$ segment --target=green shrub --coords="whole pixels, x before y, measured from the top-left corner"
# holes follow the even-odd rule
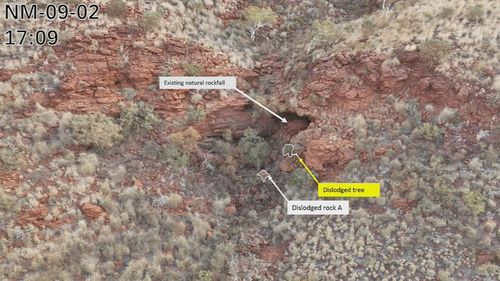
[[[227,130],[226,128],[222,134],[223,139],[229,142],[233,140],[233,134],[231,129],[229,128],[227,128]]]
[[[192,233],[193,237],[198,240],[203,240],[207,237],[207,233],[211,228],[210,224],[202,217],[197,214],[193,215],[195,216],[191,216],[191,223],[193,228]]]
[[[440,270],[438,273],[438,280],[441,281],[447,281],[451,280],[450,278],[450,274],[449,272],[444,270]]]
[[[333,44],[337,43],[343,39],[343,34],[336,28],[334,26],[331,20],[326,19],[324,20],[316,20],[313,24],[310,33],[310,41],[307,48],[307,52],[309,52],[317,46],[320,45],[324,45]]]
[[[146,29],[145,30],[149,31],[153,31],[157,29],[160,25],[162,19],[162,15],[160,12],[156,11],[146,11],[148,12],[144,12],[142,17],[141,26]]]
[[[182,204],[183,200],[182,196],[176,193],[171,193],[168,197],[166,204],[169,208],[176,208],[180,206]]]
[[[226,155],[230,152],[231,148],[230,142],[229,144],[228,142],[218,139],[216,139],[212,144],[212,150],[216,153],[222,155]]]
[[[124,109],[121,114],[120,119],[120,123],[124,130],[127,134],[137,132],[144,131],[148,131],[152,129],[156,125],[160,122],[159,118],[158,118],[153,109],[144,103],[140,101],[138,104],[134,104]]]
[[[215,214],[219,215],[223,215],[225,209],[231,201],[231,197],[230,196],[226,196],[228,197],[218,199],[213,202],[212,205]]]
[[[160,161],[170,166],[176,170],[186,167],[189,163],[190,153],[183,151],[176,145],[171,143],[167,143],[162,146],[158,156]]]
[[[92,153],[86,154],[88,153],[81,153],[78,158],[77,160],[78,166],[78,173],[81,175],[87,176],[92,175],[96,172],[99,161],[96,155]]]
[[[69,131],[73,139],[79,144],[94,147],[101,149],[109,149],[123,138],[121,126],[114,122],[113,118],[106,116],[101,113],[93,113],[86,115],[73,115],[69,122]]]
[[[451,19],[454,13],[454,9],[450,7],[444,7],[438,15],[439,17],[447,19]]]
[[[376,31],[377,27],[373,20],[369,19],[364,19],[361,24],[361,27],[364,34],[368,35],[372,34]]]
[[[433,140],[440,136],[443,132],[438,126],[428,123],[424,123],[419,129],[423,137],[428,140]]]
[[[127,10],[127,3],[122,0],[112,0],[108,2],[106,6],[106,13],[111,16],[114,17],[120,18],[124,16],[126,14]]]
[[[239,151],[241,157],[244,162],[250,164],[256,168],[259,169],[262,165],[264,161],[267,157],[270,151],[270,146],[262,137],[258,136],[255,130],[250,128],[245,131],[243,136],[240,140],[238,145]]]
[[[248,23],[252,25],[261,25],[272,24],[277,20],[277,16],[274,11],[270,8],[268,7],[262,8],[255,6],[248,6],[243,12],[243,14]]]
[[[203,101],[203,96],[199,93],[194,93],[190,98],[190,103],[193,104],[197,104]]]
[[[193,152],[196,149],[197,143],[200,139],[201,141],[201,136],[198,131],[191,127],[190,127],[185,130],[184,131],[175,133],[170,136],[170,139],[172,143],[184,151],[188,152],[189,153]]]
[[[61,1],[61,2],[66,4],[75,6],[82,3],[80,2],[82,1],[76,0],[65,0]]]
[[[300,189],[306,188],[311,186],[315,183],[305,169],[299,169],[295,169],[292,173],[291,177],[290,178],[290,185],[296,187]]]
[[[188,122],[192,123],[197,122],[206,118],[206,114],[204,110],[202,108],[198,108],[192,108],[188,110],[187,116]]]
[[[468,21],[477,22],[481,22],[483,19],[485,15],[485,11],[482,5],[475,5],[467,8],[466,17],[470,20]]]
[[[3,188],[0,188],[0,210],[9,210],[13,208],[15,204],[15,198],[4,191]]]
[[[458,113],[456,110],[446,107],[439,113],[440,114],[436,117],[436,121],[438,124],[455,123],[458,121],[459,117]]]
[[[438,39],[431,39],[425,41],[420,44],[418,48],[421,55],[424,61],[431,66],[437,66],[442,62],[447,59],[452,50],[452,46],[449,42]]]
[[[214,277],[212,272],[204,270],[200,271],[199,271],[197,275],[197,280],[200,281],[210,281],[214,280]]]
[[[485,263],[481,265],[476,269],[477,274],[481,276],[493,276],[494,279],[496,275],[497,279],[500,275],[500,266],[496,265],[498,264],[490,263]],[[483,279],[486,280],[495,280],[493,279]]]
[[[358,114],[358,115],[350,120],[349,120],[350,125],[354,130],[356,132],[356,136],[359,138],[366,138],[367,134],[367,124],[365,119],[362,114]]]
[[[19,167],[22,163],[20,159],[20,152],[16,149],[5,148],[1,148],[0,151],[0,170],[13,170]]]
[[[185,73],[189,76],[198,76],[203,71],[203,67],[201,65],[194,63],[184,63],[182,66]]]
[[[197,147],[197,143],[201,138],[201,136],[194,128],[190,127],[184,131],[175,133],[170,136],[170,142],[163,145],[159,153],[159,160],[171,166],[172,168],[177,169],[187,167],[189,163],[190,157]]]
[[[463,196],[463,200],[466,206],[476,215],[480,214],[480,213],[484,212],[486,205],[484,196],[479,192],[475,191],[470,191],[472,192],[468,192]]]

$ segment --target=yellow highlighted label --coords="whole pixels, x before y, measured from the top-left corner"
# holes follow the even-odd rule
[[[380,183],[318,183],[318,197],[322,198],[329,197],[380,197]]]

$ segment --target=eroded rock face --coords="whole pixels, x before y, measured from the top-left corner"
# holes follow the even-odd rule
[[[457,85],[448,78],[436,73],[427,67],[419,59],[416,53],[402,52],[396,57],[390,58],[382,54],[368,53],[363,53],[355,55],[349,54],[339,54],[313,63],[308,67],[303,96],[317,95],[326,99],[328,105],[333,105],[348,110],[361,110],[373,106],[372,102],[390,94],[397,96],[405,94],[419,98],[424,102],[445,103],[449,106],[456,106],[466,101],[465,85]],[[450,97],[456,97],[453,101],[449,100]]]
[[[180,40],[167,38],[161,48],[153,47],[151,42],[145,42],[146,47],[135,47],[132,38],[141,38],[140,34],[132,34],[125,28],[115,28],[104,34],[99,34],[88,37],[79,34],[63,48],[59,47],[55,50],[59,60],[69,62],[74,67],[65,74],[58,92],[51,94],[46,102],[55,109],[80,113],[98,111],[113,115],[120,113],[119,103],[127,99],[119,93],[125,88],[135,89],[134,101],[144,101],[153,107],[157,113],[172,122],[183,122],[189,109],[197,105],[191,104],[189,90],[158,90],[158,77],[162,75],[182,76],[194,74],[186,72],[185,64],[195,65],[201,70],[199,75],[214,76],[238,76],[238,86],[244,91],[257,76],[253,71],[242,69],[230,64],[228,58],[222,54],[217,54],[200,46],[187,44]],[[236,92],[228,92],[226,97],[221,97],[219,91],[204,91],[201,111],[205,111],[207,118],[194,125],[202,135],[215,135],[220,134],[229,127],[238,135],[253,122],[251,114],[243,111],[250,102]],[[270,116],[264,116],[261,124],[269,123]]]
[[[404,100],[415,99],[419,102],[419,112],[427,104],[432,104],[436,115],[446,106],[457,110],[463,121],[463,126],[458,134],[463,137],[467,145],[473,143],[480,127],[493,127],[492,116],[498,115],[499,107],[492,107],[483,96],[474,96],[470,93],[479,92],[481,87],[465,82],[457,82],[436,72],[423,62],[416,51],[399,51],[392,57],[377,53],[338,54],[308,64],[297,62],[291,70],[284,71],[289,63],[274,56],[269,56],[258,71],[262,74],[283,73],[275,76],[273,87],[269,92],[279,93],[279,100],[289,106],[287,110],[292,111],[313,121],[299,138],[292,138],[293,141],[303,144],[306,161],[323,176],[335,176],[339,172],[352,156],[353,151],[354,137],[347,125],[348,118],[360,114],[366,118],[383,120],[400,118],[390,108],[384,99],[390,95]],[[289,100],[290,90],[298,84],[303,84],[294,106]],[[423,114],[425,120],[430,120],[432,116]]]
[[[384,99],[389,95],[405,99],[416,98],[421,106],[432,102],[436,113],[446,106],[457,109],[464,120],[464,139],[474,140],[479,128],[491,126],[491,116],[497,115],[498,109],[487,105],[485,99],[473,94],[479,91],[479,87],[463,82],[457,83],[435,72],[420,60],[418,52],[398,51],[393,58],[377,53],[338,54],[309,63],[297,62],[291,70],[287,70],[287,62],[275,54],[263,59],[255,70],[242,69],[229,63],[227,56],[215,53],[208,49],[173,38],[166,38],[162,46],[154,46],[150,41],[134,44],[139,39],[144,39],[141,34],[123,27],[111,28],[107,33],[88,36],[78,34],[63,47],[55,47],[55,58],[72,66],[63,76],[58,90],[45,96],[45,104],[60,110],[79,112],[101,111],[116,116],[120,111],[119,103],[127,100],[120,92],[125,88],[134,89],[135,95],[131,100],[146,102],[169,123],[185,124],[189,110],[196,108],[204,111],[206,118],[186,125],[195,127],[203,136],[220,136],[229,128],[237,139],[247,127],[254,126],[264,135],[279,133],[274,136],[285,142],[293,141],[303,144],[306,160],[321,173],[334,175],[352,158],[354,138],[345,122],[348,118],[357,114],[376,119],[395,118],[388,115]],[[236,92],[203,91],[201,101],[191,101],[191,92],[184,90],[158,90],[159,75],[189,75],[185,63],[196,64],[201,70],[199,75],[215,75],[238,76],[238,87],[243,90],[254,89],[275,99],[278,107],[301,116],[306,116],[312,123],[304,127],[296,126],[291,122],[283,127],[274,117],[264,112],[256,118],[252,111],[246,110],[252,104]],[[291,99],[290,89],[298,80],[302,85]],[[307,138],[297,139],[295,127],[302,129]],[[265,83],[266,78],[272,78],[273,83]],[[0,77],[12,75],[8,73]]]

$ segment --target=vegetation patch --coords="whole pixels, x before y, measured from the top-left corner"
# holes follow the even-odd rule
[[[106,8],[106,13],[109,15],[113,17],[120,18],[124,17],[127,11],[128,7],[126,3],[122,0],[111,0],[107,3]]]
[[[262,137],[258,136],[255,130],[248,128],[244,133],[238,144],[239,151],[241,160],[245,163],[247,163],[253,166],[258,169],[260,169],[270,152],[270,146]]]
[[[120,123],[123,129],[126,134],[149,131],[160,122],[159,118],[151,107],[142,102],[138,102],[140,103],[135,103],[123,109],[120,118]]]
[[[64,134],[68,133],[73,140],[78,144],[84,145],[101,149],[108,149],[112,147],[117,143],[123,139],[122,131],[122,127],[115,122],[113,118],[106,116],[101,113],[92,113],[85,115],[78,115],[66,114],[60,124],[60,132]]]
[[[446,60],[452,49],[452,47],[450,43],[446,41],[437,39],[431,39],[425,41],[419,45],[419,51],[423,59],[431,66],[436,66],[445,60]]]
[[[159,28],[161,23],[162,18],[162,14],[158,11],[148,11],[143,13],[141,22],[141,26],[147,31],[153,31]]]

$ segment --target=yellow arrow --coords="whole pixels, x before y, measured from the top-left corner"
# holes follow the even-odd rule
[[[310,170],[305,163],[303,159],[297,156],[299,161],[304,167],[309,174],[318,185],[319,183],[319,182],[314,175]]]

